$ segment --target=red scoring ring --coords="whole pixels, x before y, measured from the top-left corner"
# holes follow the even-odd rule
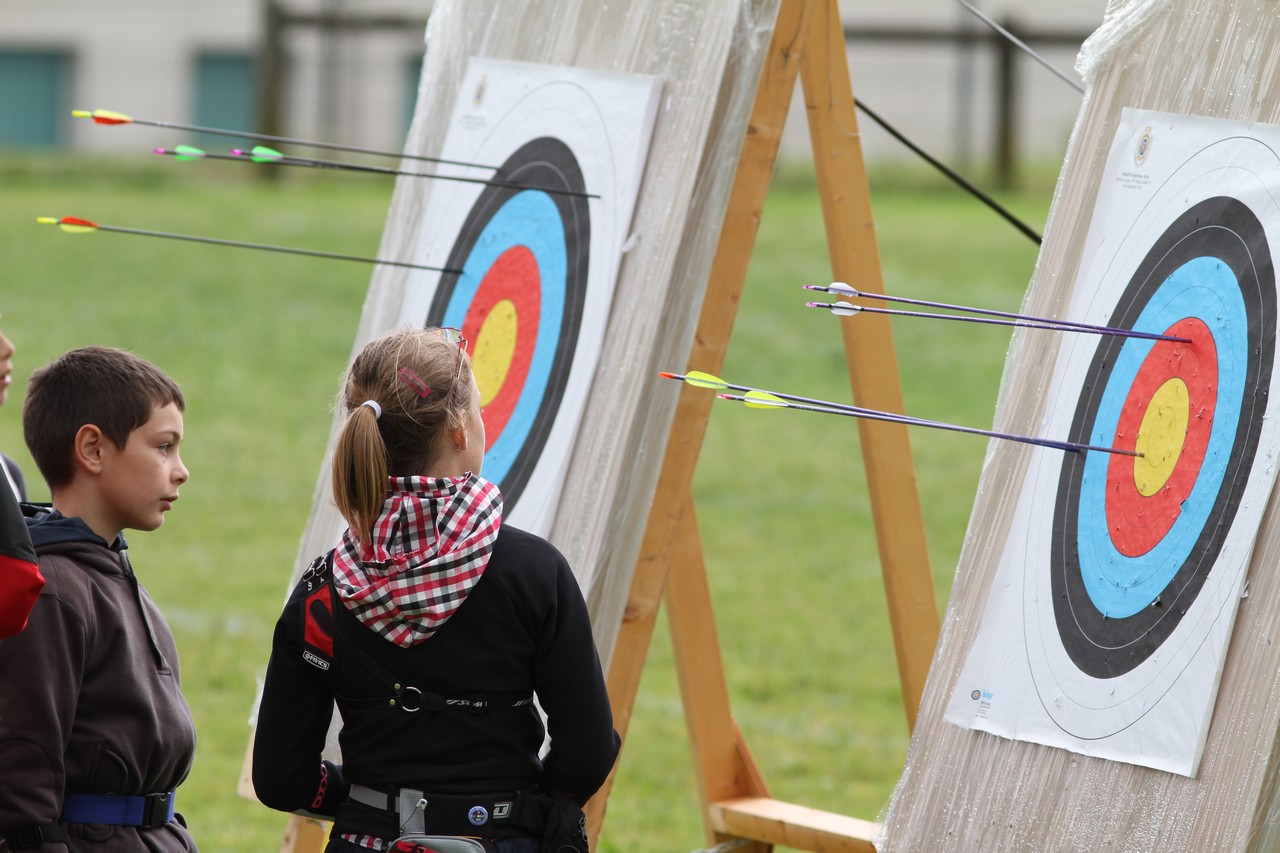
[[[468,308],[461,329],[470,346],[472,355],[481,330],[495,306],[506,299],[514,303],[517,319],[515,348],[501,387],[484,408],[483,415],[486,431],[486,450],[490,449],[508,423],[525,386],[537,341],[540,318],[541,281],[536,258],[528,247],[517,244],[501,253],[486,272]]]
[[[1155,393],[1166,382],[1176,377],[1185,383],[1188,393],[1189,418],[1184,442],[1169,478],[1153,496],[1143,496],[1135,481],[1133,457],[1116,454],[1109,461],[1106,492],[1106,520],[1112,541],[1119,552],[1132,558],[1148,552],[1168,534],[1195,484],[1202,467],[1211,432],[1216,404],[1218,374],[1216,349],[1210,329],[1198,318],[1186,318],[1171,326],[1164,334],[1189,339],[1190,343],[1159,341],[1154,345],[1138,371],[1124,403],[1117,426],[1115,447],[1126,450],[1135,450],[1139,428]]]

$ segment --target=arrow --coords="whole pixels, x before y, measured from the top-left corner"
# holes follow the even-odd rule
[[[872,409],[732,384],[706,372],[692,371],[685,375],[663,372],[658,375],[663,378],[676,379],[697,387],[715,390],[731,390],[744,391],[744,395],[717,394],[717,398],[740,402],[751,408],[773,409],[782,408],[816,412],[953,431],[1025,443],[1074,452],[1090,450],[1141,458],[1143,453],[1115,448],[1032,437],[975,428]]]
[[[83,110],[72,110],[72,116],[76,118],[90,118],[97,124],[110,126],[132,124],[179,130],[191,131],[215,135],[253,139],[270,142],[301,145],[310,147],[429,162],[490,170],[496,172],[500,171],[499,167],[461,161],[444,159],[393,151],[375,149],[242,131],[135,118],[126,114],[109,110],[96,109],[91,111]]]
[[[265,146],[256,146],[249,151],[233,148],[230,154],[213,154],[191,146],[181,145],[174,149],[156,148],[153,153],[172,156],[180,160],[212,159],[338,170],[396,176],[417,177],[480,184],[484,185],[597,199],[600,195],[570,190],[549,188],[497,180],[407,171],[398,169],[325,160],[292,157]]]
[[[100,224],[90,220],[76,217],[37,217],[37,223],[57,225],[65,232],[75,234],[89,233],[99,231],[156,237],[218,245],[262,250],[331,259],[416,269],[461,275],[462,270],[341,254],[278,246],[172,233]]]
[[[851,316],[861,311],[876,313],[996,324],[1129,337],[1163,341],[1190,343],[1186,338],[1065,320],[921,300],[885,294],[861,292],[842,282],[835,282],[830,285],[802,285],[803,289],[898,303],[904,303],[960,311],[992,317],[1009,318],[1018,322],[1007,322],[924,312],[903,311],[855,305],[841,301],[834,303],[806,303],[806,307],[825,308],[840,316]]]
[[[1083,94],[1084,88],[1080,83],[1060,70],[998,23],[971,4],[963,0],[957,0],[958,3],[989,26],[995,31],[1024,52],[1060,79]]]

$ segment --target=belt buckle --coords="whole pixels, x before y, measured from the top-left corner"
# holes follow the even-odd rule
[[[163,826],[172,819],[172,808],[174,792],[160,793],[143,795],[144,802],[142,812],[141,825],[145,827],[156,827]]]

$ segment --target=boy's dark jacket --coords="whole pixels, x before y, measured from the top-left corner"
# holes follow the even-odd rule
[[[24,631],[0,642],[0,836],[58,821],[64,793],[138,795],[173,791],[188,775],[194,754],[195,732],[190,710],[180,690],[177,650],[167,622],[133,573],[122,536],[109,546],[80,520],[24,504],[28,527],[46,582]],[[121,851],[195,851],[196,845],[177,820],[155,829],[82,824],[67,824],[68,843],[43,844],[37,851]]]

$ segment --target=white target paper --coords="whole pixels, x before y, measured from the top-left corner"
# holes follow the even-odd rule
[[[1040,436],[1126,450],[1135,455],[1035,449],[977,634],[947,708],[947,721],[994,734],[1191,776],[1197,772],[1258,526],[1274,483],[1277,442],[1275,353],[1276,289],[1273,250],[1280,242],[1280,127],[1125,109],[1107,161],[1067,319],[1179,338],[1180,342],[1067,333],[1054,367]]]
[[[502,488],[507,521],[544,536],[549,530],[602,347],[614,290],[650,142],[661,88],[658,78],[489,59],[471,59],[460,87],[440,157],[497,167],[498,171],[441,166],[441,173],[492,180],[492,184],[442,181],[432,188],[422,222],[418,263],[461,270],[461,274],[422,273],[409,281],[400,315],[401,323],[459,327],[468,338],[481,394],[489,445],[482,474]]]

